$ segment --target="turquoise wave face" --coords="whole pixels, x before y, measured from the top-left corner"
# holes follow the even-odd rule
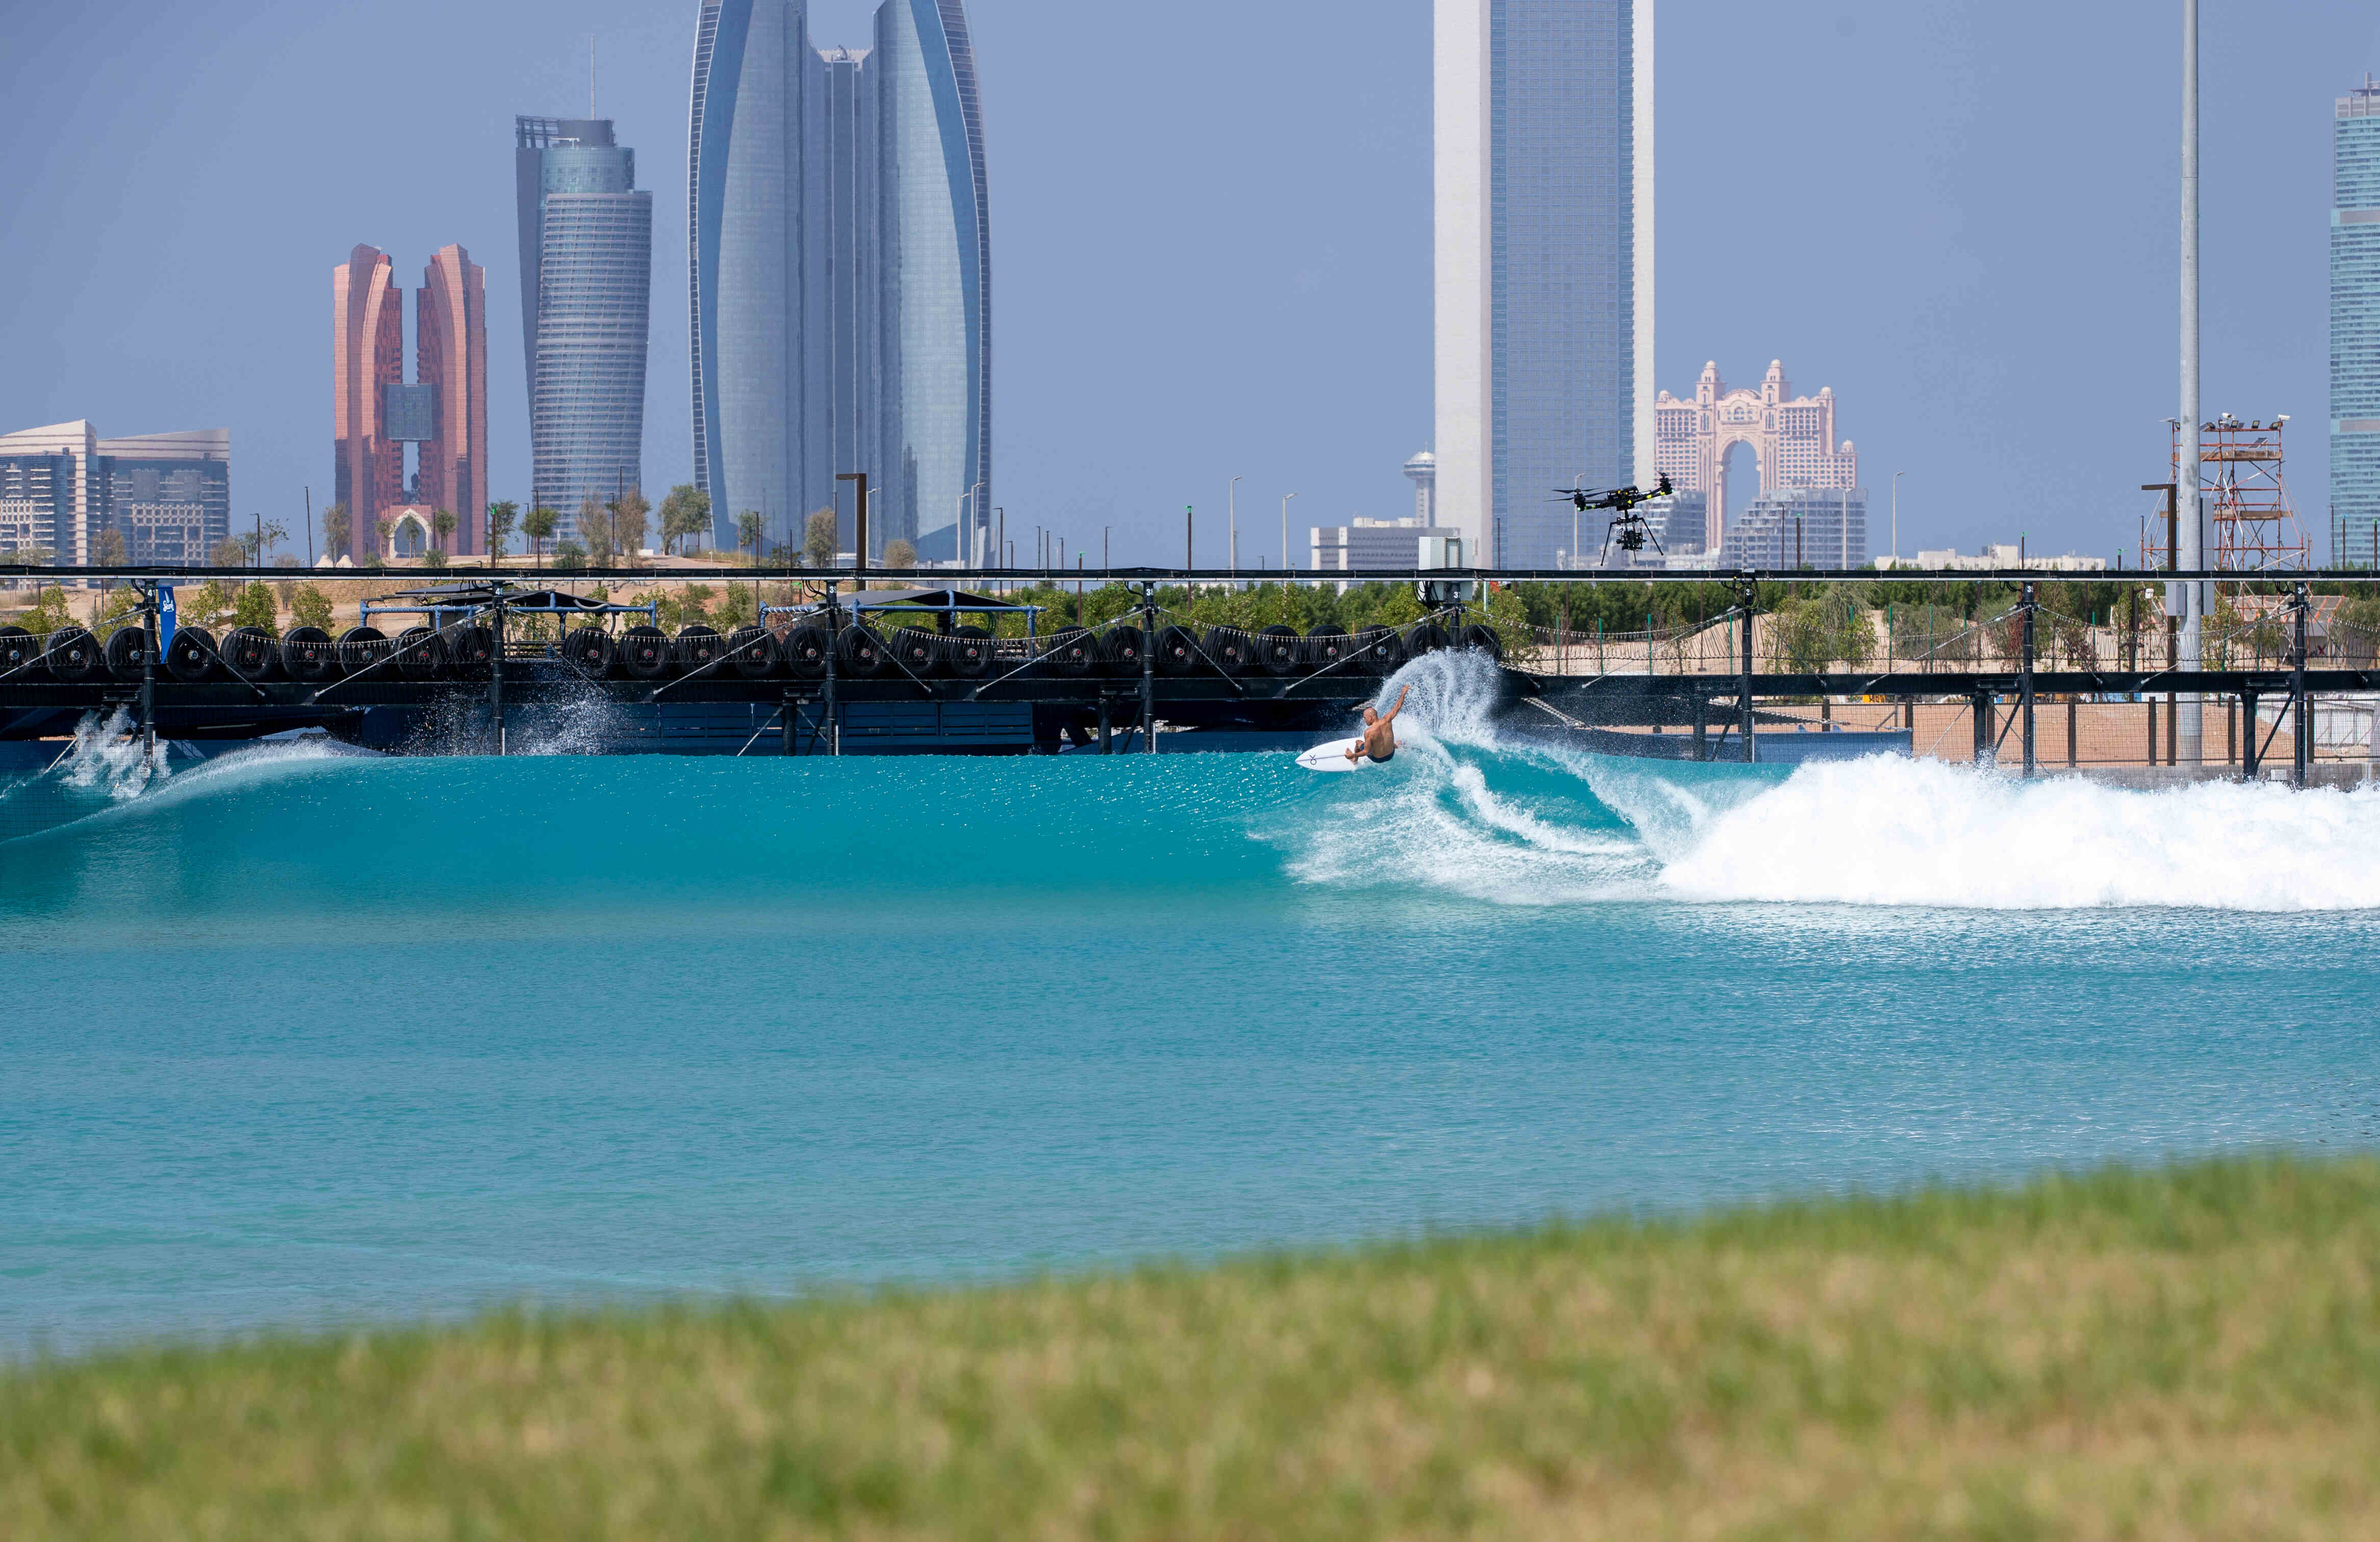
[[[128,1336],[444,1313],[520,1297],[569,1303],[973,1274],[1523,1221],[1540,1217],[2273,1145],[2368,1145],[2380,1135],[2380,1052],[2367,1031],[2380,822],[2370,796],[2218,786],[2150,796],[1884,759],[1785,771],[1598,759],[1497,735],[1460,665],[1416,664],[1394,762],[1348,776],[1305,773],[1285,755],[960,759],[388,759],[267,746],[152,779],[104,746],[1,790],[0,904],[0,1354]]]

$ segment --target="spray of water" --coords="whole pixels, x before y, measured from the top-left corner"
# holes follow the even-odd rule
[[[78,724],[67,750],[55,769],[64,784],[79,791],[99,791],[115,802],[131,801],[168,774],[164,752],[152,758],[128,710],[119,709],[103,720],[95,712],[86,714]]]
[[[533,710],[522,712],[508,737],[509,753],[537,756],[600,755],[614,749],[628,736],[624,717],[613,697],[590,687],[571,696],[543,703]]]

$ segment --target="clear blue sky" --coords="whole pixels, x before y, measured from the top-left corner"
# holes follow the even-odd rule
[[[2030,535],[2034,548],[2110,552],[2133,536],[2144,481],[2162,479],[2173,402],[2179,0],[1978,5],[1703,0],[1664,7],[1659,49],[1661,385],[1686,394],[1706,358],[1743,383],[1781,357],[1797,389],[1835,388],[1881,519],[1891,471],[1904,469],[1902,548]],[[108,434],[226,425],[235,432],[234,504],[296,523],[301,486],[331,481],[328,271],[357,240],[391,249],[410,286],[434,248],[459,239],[489,271],[493,484],[520,497],[528,470],[512,201],[512,115],[584,110],[588,35],[597,38],[601,99],[657,197],[655,299],[645,462],[649,490],[690,479],[683,207],[692,2],[333,6],[267,0],[9,4],[0,203],[0,428],[91,417]],[[1183,504],[1220,531],[1229,478],[1242,474],[1243,557],[1277,556],[1280,495],[1296,490],[1295,525],[1405,510],[1402,461],[1430,436],[1429,6],[1422,0],[1153,7],[1077,0],[973,0],[990,143],[996,294],[996,479],[1013,538],[1049,524],[1091,552],[1112,524],[1117,561],[1179,559]],[[2342,0],[2273,6],[2206,0],[2207,409],[2295,416],[2291,487],[2319,532],[2325,502],[2329,102],[2380,62],[2380,13]],[[867,43],[870,6],[830,0],[813,12],[820,42]]]

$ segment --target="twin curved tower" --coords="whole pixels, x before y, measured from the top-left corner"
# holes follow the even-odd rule
[[[769,542],[798,547],[810,512],[837,507],[844,550],[855,538],[855,498],[837,474],[865,471],[871,486],[870,546],[903,538],[942,552],[941,527],[953,526],[948,554],[971,556],[990,512],[990,267],[983,129],[973,52],[962,0],[885,0],[876,13],[871,50],[817,50],[810,42],[805,0],[702,0],[694,63],[689,143],[690,307],[693,341],[692,418],[698,484],[710,495],[717,541],[735,546],[738,514],[759,513]]]

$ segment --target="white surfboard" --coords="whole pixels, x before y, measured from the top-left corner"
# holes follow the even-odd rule
[[[1304,752],[1298,757],[1298,764],[1307,770],[1327,772],[1352,771],[1368,768],[1376,764],[1368,756],[1359,755],[1352,761],[1347,759],[1348,752],[1363,743],[1360,735],[1319,745]]]

